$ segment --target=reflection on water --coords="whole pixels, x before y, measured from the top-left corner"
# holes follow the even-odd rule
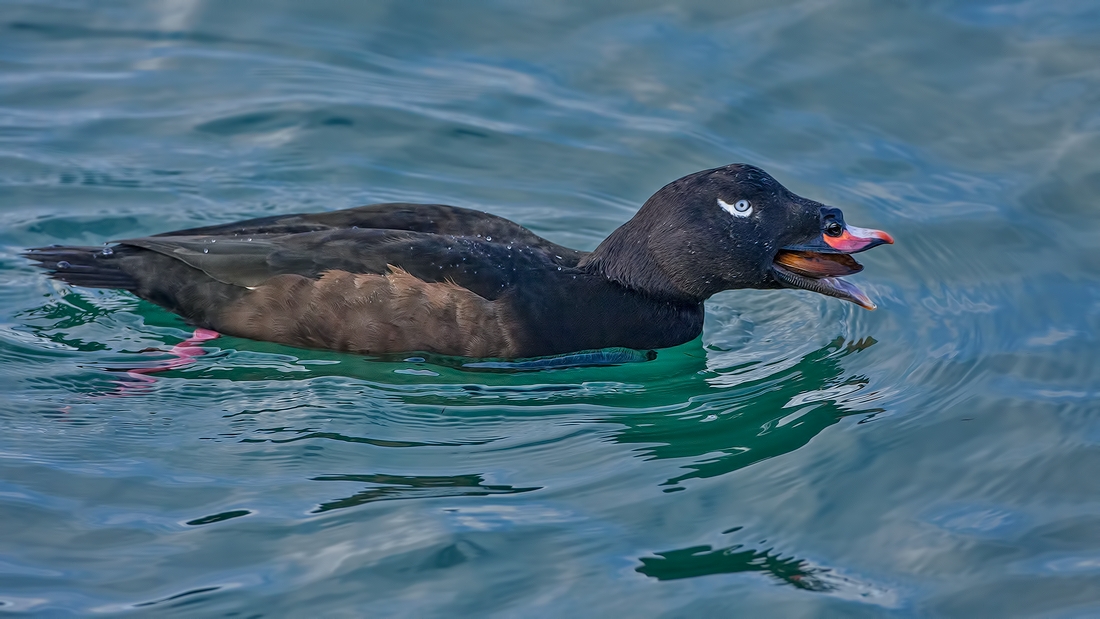
[[[821,570],[810,567],[806,561],[795,558],[784,558],[767,550],[745,549],[744,545],[738,544],[729,547],[716,549],[706,545],[656,553],[656,557],[642,557],[638,572],[659,580],[672,580],[712,575],[745,572],[763,572],[780,581],[802,589],[813,591],[825,591],[831,588],[827,582],[816,577]]]
[[[618,442],[648,445],[638,452],[642,457],[661,459],[691,459],[691,463],[684,466],[689,471],[664,482],[666,492],[685,489],[678,484],[689,479],[719,476],[801,447],[824,429],[848,415],[861,414],[866,419],[884,409],[872,407],[849,407],[838,403],[839,398],[857,392],[868,384],[868,378],[847,375],[839,362],[846,356],[875,344],[874,339],[868,338],[848,345],[841,338],[771,375],[746,381],[734,387],[728,386],[720,392],[691,398],[689,409],[672,415],[665,413],[645,413],[617,418],[626,428],[614,436]]]
[[[320,505],[315,511],[320,512],[362,505],[373,501],[414,498],[475,496],[484,496],[492,494],[511,494],[534,491],[538,487],[516,488],[505,485],[485,485],[483,476],[475,474],[442,477],[420,476],[402,476],[375,474],[373,475],[332,475],[313,478],[314,481],[337,481],[367,483],[375,486],[345,498],[329,501]]]
[[[640,558],[641,565],[635,571],[652,578],[663,581],[742,573],[763,573],[779,582],[801,590],[851,599],[890,608],[898,606],[897,593],[873,584],[852,579],[827,568],[815,566],[808,561],[794,557],[785,557],[768,548],[762,549],[746,548],[746,544],[735,544],[728,547],[715,549],[708,545],[658,552],[653,556]],[[736,528],[726,533],[740,530]]]
[[[189,521],[185,524],[193,526],[212,524],[239,517],[246,516],[252,513],[248,510],[231,510],[229,511],[211,515]]]

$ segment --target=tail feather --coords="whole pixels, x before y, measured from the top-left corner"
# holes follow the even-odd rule
[[[45,269],[51,278],[81,287],[123,289],[132,291],[138,288],[138,281],[121,269],[120,257],[116,248],[69,246],[50,246],[29,249],[21,255],[35,262],[35,266]]]

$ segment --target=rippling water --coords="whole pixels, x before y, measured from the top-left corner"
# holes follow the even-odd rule
[[[1100,207],[1100,8],[1092,1],[914,2],[821,1],[773,2],[434,3],[382,2],[8,2],[0,2],[0,515],[0,609],[48,615],[125,612],[156,615],[659,616],[1100,615]],[[703,337],[642,364],[529,372],[477,371],[422,361],[378,361],[224,337],[204,343],[194,364],[143,378],[119,370],[155,365],[192,332],[180,319],[122,292],[74,290],[49,282],[17,255],[22,248],[53,243],[90,243],[269,214],[325,210],[389,200],[445,202],[505,215],[560,243],[590,250],[667,180],[732,161],[756,162],[798,193],[843,207],[849,222],[889,230],[899,242],[867,254],[858,282],[881,304],[876,313],[800,291],[728,292],[710,301]]]

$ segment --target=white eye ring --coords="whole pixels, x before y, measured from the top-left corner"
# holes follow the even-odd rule
[[[724,210],[732,215],[739,217],[747,217],[752,214],[753,209],[749,201],[741,199],[732,204],[726,202],[719,197],[717,200],[719,206]]]

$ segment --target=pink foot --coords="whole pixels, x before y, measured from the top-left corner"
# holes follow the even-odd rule
[[[139,374],[148,374],[186,366],[194,362],[194,357],[201,356],[205,351],[196,344],[219,337],[219,333],[211,330],[199,328],[195,330],[191,337],[174,346],[168,352],[175,358],[165,360],[155,365],[149,367],[132,369],[126,372],[130,375]]]
[[[215,331],[200,328],[195,330],[191,336],[173,347],[168,352],[173,358],[160,361],[150,366],[125,370],[127,377],[131,380],[119,381],[114,381],[118,385],[116,389],[103,397],[119,397],[133,392],[146,390],[157,379],[146,375],[187,366],[194,363],[196,357],[206,353],[198,344],[217,338],[220,334]]]

